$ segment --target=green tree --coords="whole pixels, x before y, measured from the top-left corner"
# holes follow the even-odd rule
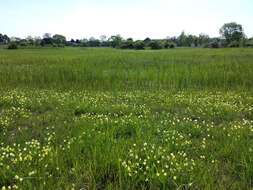
[[[40,36],[36,36],[34,39],[34,45],[36,46],[40,46],[42,40]]]
[[[53,45],[53,40],[50,33],[46,33],[43,35],[43,39],[41,40],[41,44],[42,46]]]
[[[190,35],[186,36],[186,46],[191,47],[197,47],[198,45],[198,37],[194,35]]]
[[[247,47],[253,47],[253,36],[252,38],[248,39],[245,44]]]
[[[123,49],[133,49],[134,47],[134,42],[132,38],[129,38],[121,44],[120,48]]]
[[[66,37],[62,35],[58,34],[55,34],[52,39],[53,39],[53,43],[57,45],[58,46],[65,46],[66,42]]]
[[[10,38],[6,35],[2,35],[0,32],[0,44],[8,44],[10,42]]]
[[[209,41],[210,41],[210,37],[208,35],[204,34],[200,34],[198,38],[198,45],[203,47],[208,45]]]
[[[99,37],[101,44],[102,47],[106,47],[108,44],[107,38],[106,35],[102,35]]]
[[[187,42],[187,36],[184,31],[183,31],[178,38],[178,46],[187,46],[188,45]]]
[[[16,42],[11,42],[8,46],[8,48],[9,50],[18,49],[18,46]]]
[[[175,48],[176,47],[175,43],[169,40],[165,40],[164,43],[164,48],[168,49],[169,48]]]
[[[144,42],[147,47],[149,44],[152,40],[148,37],[146,38],[145,38],[143,42]]]
[[[91,37],[88,42],[88,46],[91,47],[99,47],[101,43],[99,40],[93,37]]]
[[[229,46],[230,44],[234,46],[237,44],[239,44],[235,46],[239,46],[240,41],[244,38],[244,34],[243,30],[242,25],[238,24],[234,22],[230,22],[232,23],[228,23],[224,24],[220,30],[220,33],[223,38],[225,38],[226,42],[226,45]]]
[[[149,43],[149,47],[152,49],[162,49],[163,48],[163,44],[159,41],[157,40],[153,40]]]
[[[134,49],[139,50],[144,50],[145,48],[145,43],[143,41],[139,40],[135,42],[134,43]]]
[[[123,41],[123,38],[119,35],[115,35],[117,36],[111,36],[109,39],[110,44],[113,48],[118,47],[120,47]]]
[[[27,36],[26,40],[25,38],[27,45],[33,46],[35,43],[34,38],[31,36]]]

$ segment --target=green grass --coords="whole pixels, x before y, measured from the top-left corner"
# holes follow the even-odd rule
[[[153,51],[127,51],[108,49],[52,49],[20,50],[16,51],[0,50],[0,86],[24,86],[46,88],[67,88],[72,87],[76,88],[114,90],[117,89],[147,89],[151,90],[164,89],[226,89],[252,89],[253,64],[252,66],[253,53],[252,49],[220,49],[216,50],[200,49],[192,49]]]
[[[3,49],[0,52],[0,188],[5,189],[60,189],[130,189],[253,189],[253,95],[252,90],[253,62],[253,49],[180,49],[156,51],[126,51],[111,49],[67,49],[33,49],[8,51]]]

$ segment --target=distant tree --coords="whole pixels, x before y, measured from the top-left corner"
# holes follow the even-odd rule
[[[180,34],[180,35],[177,40],[178,46],[182,46],[180,47],[184,46],[188,46],[187,40],[187,36],[184,31]]]
[[[173,36],[174,37],[168,37],[170,36],[166,37],[166,40],[170,42],[174,42],[172,43],[177,44],[177,37]]]
[[[59,47],[64,47],[66,43],[66,37],[62,35],[58,34],[55,34],[52,38],[54,44]]]
[[[34,45],[36,46],[40,46],[42,40],[40,36],[36,36],[35,38],[34,36]]]
[[[22,39],[17,42],[19,45],[25,47],[23,46],[28,46],[29,44],[27,40],[26,39]]]
[[[26,40],[27,45],[32,46],[34,45],[34,38],[31,36],[27,36],[25,40]]]
[[[172,41],[169,45],[169,49],[170,47],[171,49],[176,47],[176,44],[173,42]]]
[[[54,41],[53,43],[53,38],[52,38],[50,33],[46,33],[43,35],[43,39],[41,41],[41,45],[44,46],[49,45],[53,45]]]
[[[10,38],[6,35],[3,36],[4,42],[4,43],[8,44],[10,42]]]
[[[198,45],[204,47],[205,46],[209,43],[210,37],[208,35],[204,34],[200,34],[198,38]]]
[[[101,45],[103,47],[109,46],[108,45],[108,43],[106,35],[101,35],[99,39],[100,39]]]
[[[69,46],[77,46],[77,44],[76,44],[74,39],[72,38],[71,40],[66,42],[66,45]]]
[[[163,48],[163,44],[158,40],[152,40],[149,44],[148,46],[152,49],[155,49],[153,50],[158,49],[162,49]]]
[[[81,44],[83,40],[77,39],[75,41],[76,44]],[[83,39],[87,42],[89,41],[87,39]]]
[[[234,47],[239,47],[240,46],[240,42],[236,41],[233,41],[228,44],[226,44],[226,46],[231,48]]]
[[[90,42],[85,38],[81,40],[79,40],[79,43],[82,48],[83,47],[87,47],[88,46],[88,42]]]
[[[245,42],[245,46],[248,47],[253,47],[253,37],[249,39]]]
[[[10,38],[6,35],[4,35],[0,34],[0,44],[8,44],[10,42]]]
[[[14,42],[18,43],[23,39],[16,37],[11,37],[10,40],[10,42]]]
[[[12,42],[8,45],[8,49],[11,50],[18,49],[18,46],[16,42]]]
[[[186,46],[191,47],[197,47],[198,45],[198,37],[194,35],[187,35],[186,38]]]
[[[120,48],[123,49],[133,49],[134,47],[134,42],[132,38],[129,38],[121,44]]]
[[[145,43],[143,41],[139,40],[135,42],[134,43],[134,49],[139,50],[144,50],[145,48]]]
[[[100,41],[103,42],[105,42],[107,39],[106,35],[101,35],[100,37]]]
[[[232,44],[233,48],[235,46],[239,46],[240,40],[244,38],[244,34],[243,30],[242,25],[238,24],[234,22],[230,22],[232,23],[228,23],[224,24],[220,30],[220,33],[222,37],[226,40],[226,44],[227,46],[231,46]]]
[[[100,41],[97,39],[93,37],[91,37],[88,42],[88,46],[91,47],[99,47],[100,45]]]
[[[222,47],[222,43],[219,38],[214,38],[210,39],[210,42],[206,45],[204,46],[207,48],[218,48]]]
[[[164,48],[168,49],[169,48],[175,48],[176,46],[177,45],[173,42],[169,40],[165,40],[164,43]]]
[[[117,36],[112,36],[109,38],[110,46],[114,48],[116,47],[120,47],[123,41],[123,38],[119,35],[115,35]]]
[[[149,44],[152,40],[148,37],[146,38],[145,38],[143,42],[144,42],[147,47]]]
[[[46,33],[43,35],[43,39],[47,38],[51,38],[52,35],[50,33]]]

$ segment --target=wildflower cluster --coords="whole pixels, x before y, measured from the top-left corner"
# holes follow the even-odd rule
[[[28,189],[32,187],[46,189],[57,189],[61,187],[65,189],[71,189],[94,188],[94,182],[98,188],[106,189],[105,184],[131,184],[131,189],[137,189],[141,187],[149,187],[157,190],[162,187],[176,189],[180,187],[202,189],[205,183],[204,179],[212,179],[212,181],[218,181],[220,177],[226,176],[230,177],[234,175],[233,171],[222,171],[223,165],[235,168],[241,163],[241,176],[245,176],[245,181],[250,181],[250,176],[253,152],[253,110],[253,98],[248,93],[196,92],[178,92],[174,94],[167,92],[119,92],[115,94],[107,92],[68,91],[63,92],[52,90],[37,90],[31,91],[12,90],[0,93],[0,130],[4,132],[0,134],[0,189]],[[237,183],[243,185],[248,183],[243,183],[238,179]]]
[[[166,146],[159,146],[152,144],[144,143],[141,147],[134,144],[132,148],[129,150],[127,158],[121,162],[122,167],[126,170],[128,176],[132,177],[139,180],[147,181],[151,181],[158,180],[156,181],[166,182],[172,180],[176,182],[184,180],[185,177],[190,175],[194,170],[196,164],[194,160],[189,158],[187,154],[183,151],[177,151],[173,152]]]

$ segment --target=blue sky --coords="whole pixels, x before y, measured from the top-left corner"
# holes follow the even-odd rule
[[[121,34],[124,38],[133,37],[136,39],[142,39],[146,37],[157,38],[161,38],[178,35],[184,30],[185,32],[197,35],[203,33],[213,36],[218,36],[219,28],[226,22],[234,21],[243,25],[246,34],[249,38],[253,36],[253,0],[123,0],[43,0],[7,0],[9,1],[0,0],[0,16],[1,20],[0,33],[5,33],[11,36],[25,37],[29,35],[36,36],[41,36],[47,32],[53,34],[57,33],[62,34],[70,38],[88,38],[92,36],[97,37],[104,35],[108,36],[116,34]]]

